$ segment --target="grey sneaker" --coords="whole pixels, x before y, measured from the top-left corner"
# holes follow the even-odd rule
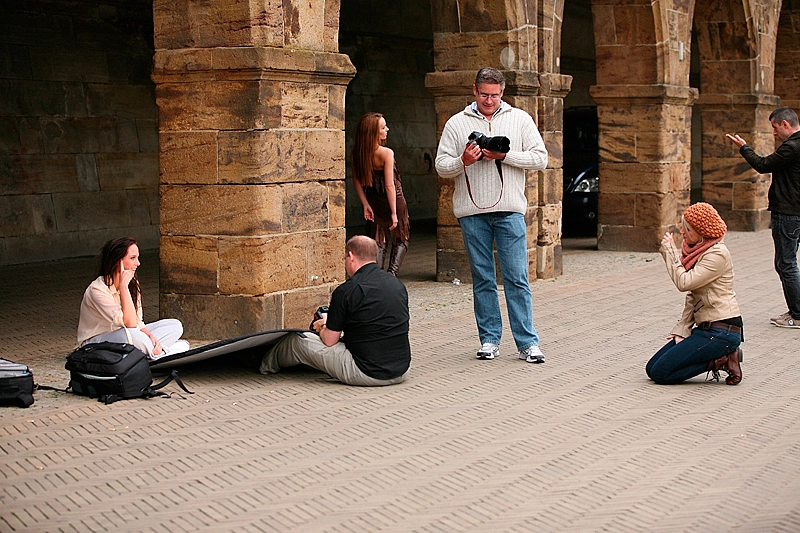
[[[771,323],[779,327],[787,328],[800,329],[800,321],[796,320],[789,315],[775,318],[776,319],[771,319]]]
[[[781,320],[785,320],[786,319],[791,318],[791,314],[788,311],[774,318],[770,318],[770,323],[776,325],[777,325],[776,322]]]
[[[529,363],[533,363],[538,364],[545,363],[545,358],[543,354],[538,346],[532,346],[519,352],[519,359],[524,360]]]
[[[481,348],[477,353],[477,359],[482,360],[489,360],[493,359],[499,355],[499,346],[495,344],[491,343],[484,343]]]

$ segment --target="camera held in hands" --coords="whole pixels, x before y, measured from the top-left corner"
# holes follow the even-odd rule
[[[474,143],[482,149],[505,154],[510,151],[510,138],[503,136],[488,137],[482,133],[474,130],[468,137],[468,141]]]
[[[319,320],[327,316],[329,310],[329,306],[319,306],[315,312],[309,329],[314,332],[314,323]]]

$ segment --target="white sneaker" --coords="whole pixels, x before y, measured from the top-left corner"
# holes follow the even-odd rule
[[[190,350],[190,345],[188,341],[181,339],[168,348],[162,347],[161,353],[157,355],[152,354],[147,357],[153,361],[160,359],[166,356],[184,352]]]
[[[191,346],[188,340],[180,339],[174,343],[169,349],[169,354],[181,353],[189,350]]]
[[[499,355],[499,346],[495,344],[491,343],[484,343],[481,348],[477,353],[477,359],[482,360],[489,360],[493,359]]]
[[[543,354],[538,346],[530,346],[530,347],[520,351],[519,354],[519,359],[524,360],[529,363],[533,363],[538,364],[545,363],[545,359]]]

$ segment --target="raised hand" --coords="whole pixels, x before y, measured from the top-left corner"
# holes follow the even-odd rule
[[[746,144],[747,144],[745,140],[737,134],[732,135],[730,134],[726,134],[726,138],[727,138],[736,145],[740,148]]]

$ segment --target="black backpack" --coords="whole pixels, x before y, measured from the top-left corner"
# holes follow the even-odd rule
[[[146,398],[169,395],[157,391],[173,380],[187,393],[192,394],[182,383],[175,370],[163,382],[152,386],[153,379],[146,355],[132,344],[122,343],[102,342],[82,346],[67,356],[66,369],[70,371],[70,380],[69,387],[74,393],[91,397],[97,397],[99,401],[109,404],[121,399]]]
[[[26,365],[14,363],[0,358],[0,405],[16,405],[20,407],[28,407],[34,403],[33,393],[34,389],[34,381],[32,373]]]

